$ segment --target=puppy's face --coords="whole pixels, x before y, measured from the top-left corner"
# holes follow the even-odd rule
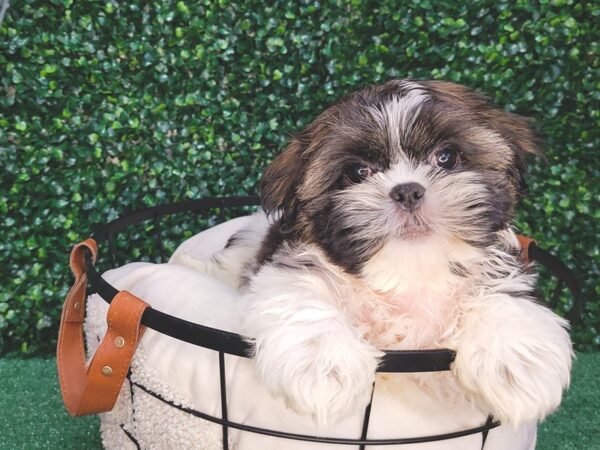
[[[538,153],[536,138],[525,119],[491,107],[483,97],[456,84],[434,81],[420,82],[395,80],[380,86],[370,87],[347,96],[322,114],[292,141],[288,147],[267,169],[261,183],[263,207],[268,212],[280,211],[282,227],[290,238],[319,244],[332,261],[354,274],[388,242],[415,242],[434,238],[480,247],[488,246],[494,239],[494,232],[506,228],[513,214],[513,208],[523,185],[524,160],[527,154]]]

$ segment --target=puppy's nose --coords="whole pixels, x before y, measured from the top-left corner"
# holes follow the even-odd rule
[[[390,197],[401,205],[401,207],[411,212],[418,208],[422,202],[425,192],[425,188],[419,184],[414,182],[412,183],[400,184],[395,186],[390,193]]]

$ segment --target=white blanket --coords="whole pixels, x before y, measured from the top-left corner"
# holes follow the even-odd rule
[[[222,448],[222,427],[193,416],[155,398],[136,385],[140,385],[179,405],[219,417],[221,413],[217,352],[182,342],[148,329],[141,341],[131,367],[132,386],[127,380],[114,410],[101,415],[101,430],[104,446],[108,449],[136,449],[133,439],[144,449],[196,449],[210,450]],[[107,272],[103,276],[118,289],[130,291],[163,312],[200,324],[235,332],[239,324],[238,293],[230,286],[194,268],[194,261],[207,262],[212,254],[222,248],[231,234],[248,222],[248,217],[231,221],[195,236],[182,244],[168,264],[133,263]],[[382,374],[377,380],[368,438],[414,437],[452,432],[483,425],[487,415],[468,404],[459,410],[439,402],[432,402],[417,380],[407,374]],[[226,356],[226,371],[229,419],[240,423],[294,433],[349,438],[360,438],[364,411],[360,410],[340,423],[320,428],[310,419],[296,414],[286,406],[282,399],[270,397],[258,377],[250,359]],[[237,450],[330,450],[353,449],[357,446],[318,444],[287,440],[229,429],[229,448]],[[504,426],[490,431],[485,450],[526,450],[535,448],[536,423],[516,429]],[[105,331],[107,304],[95,294],[88,299],[88,314],[85,328],[89,352],[94,352]],[[450,450],[481,449],[482,434],[475,435],[430,443],[366,448],[417,450],[446,449]],[[429,374],[433,377],[449,374]],[[393,392],[387,387],[394,383]]]

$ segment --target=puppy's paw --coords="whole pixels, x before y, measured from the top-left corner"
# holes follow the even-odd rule
[[[463,386],[483,402],[494,416],[504,422],[517,426],[525,422],[540,420],[557,408],[561,401],[563,390],[569,386],[571,363],[573,355],[571,342],[567,330],[567,322],[544,307],[525,300],[516,299],[516,304],[507,303],[494,305],[487,315],[467,323],[458,348],[453,370]]]
[[[300,414],[312,416],[319,424],[333,423],[353,413],[363,411],[370,398],[376,370],[381,352],[369,345],[354,338],[343,338],[332,336],[324,336],[287,347],[283,353],[265,347],[257,351],[256,363],[268,389],[275,395],[283,396],[288,406]]]

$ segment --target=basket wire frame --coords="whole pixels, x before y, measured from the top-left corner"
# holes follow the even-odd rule
[[[251,347],[245,340],[243,345],[236,341],[240,336],[177,319],[148,307],[141,321],[147,326],[176,338],[217,351],[219,360],[219,374],[221,418],[175,404],[165,399],[161,395],[134,381],[128,376],[133,402],[133,386],[170,405],[195,416],[222,425],[223,450],[229,450],[229,428],[281,438],[328,444],[352,445],[364,450],[366,445],[373,446],[398,445],[431,442],[482,433],[482,449],[485,444],[488,432],[501,424],[490,415],[484,425],[461,431],[429,436],[389,439],[367,439],[374,389],[373,385],[370,401],[364,412],[361,434],[359,439],[325,437],[283,432],[232,422],[228,417],[225,353],[245,357],[251,356]],[[226,217],[225,210],[229,208],[247,208],[242,212],[248,214],[247,207],[259,205],[259,198],[255,196],[247,197],[228,197],[193,200],[153,207],[127,214],[96,230],[92,236],[98,243],[108,241],[109,259],[112,266],[117,264],[117,248],[115,240],[117,234],[130,226],[151,220],[153,224],[152,234],[158,254],[159,262],[165,262],[168,257],[163,238],[164,228],[161,220],[166,216],[179,213],[188,213],[204,214],[216,209],[219,221],[224,221]],[[418,372],[447,370],[454,357],[453,352],[446,350],[446,355],[437,350],[422,350],[411,352],[388,352],[391,356],[387,368],[378,371],[395,372]],[[582,308],[578,283],[568,268],[546,252],[534,246],[530,249],[539,252],[536,258],[550,268],[558,280],[549,304],[554,310],[557,306],[560,296],[566,283],[574,298],[574,306],[566,316],[576,321]],[[91,287],[90,292],[96,292],[109,303],[118,291],[103,279],[96,271],[89,252],[85,252],[86,271]],[[222,339],[212,342],[197,343],[197,338],[191,340],[187,334],[179,335],[172,329],[166,327],[164,321],[178,322],[170,327],[182,325],[195,328],[191,332],[218,333]],[[407,359],[394,363],[393,356],[412,356],[416,358],[423,357],[414,367],[402,367]],[[139,444],[131,433],[122,427],[124,433],[139,449]],[[541,256],[552,258],[557,261],[544,260]],[[562,275],[558,269],[566,271]],[[552,262],[557,267],[550,267]]]

